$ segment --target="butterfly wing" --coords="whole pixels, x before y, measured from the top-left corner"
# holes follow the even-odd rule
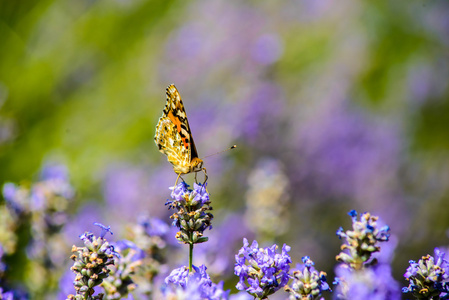
[[[168,160],[174,167],[174,172],[186,174],[194,171],[196,166],[202,161],[198,158],[197,150],[193,141],[190,128],[180,94],[173,84],[167,87],[166,92],[167,99],[163,113],[156,127],[155,141],[159,149],[159,151],[167,155]]]

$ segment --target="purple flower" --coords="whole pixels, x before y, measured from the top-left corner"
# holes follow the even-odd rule
[[[68,201],[72,199],[74,195],[74,191],[68,180],[68,176],[64,166],[60,165],[56,165],[52,167],[47,166],[42,169],[43,174],[40,181],[34,183],[29,187],[8,182],[3,185],[3,195],[9,206],[17,215],[24,213],[44,213],[46,219],[47,227],[58,226],[65,224],[67,217],[64,210],[66,209]],[[52,171],[54,167],[59,170],[58,172]],[[41,232],[46,229],[40,228]],[[61,171],[63,168],[65,171]]]
[[[94,234],[90,232],[86,232],[80,236],[80,238],[88,249],[93,252],[97,252],[108,256],[112,255],[118,257],[120,255],[114,250],[114,246],[108,243],[104,237],[109,232],[112,236],[112,231],[110,230],[110,226],[107,227],[99,223],[94,223],[94,225],[98,226],[102,229],[99,237],[97,238]]]
[[[253,241],[251,247],[245,237],[243,240],[243,246],[235,257],[236,261],[234,270],[236,275],[239,276],[239,281],[236,287],[240,290],[244,290],[253,296],[262,299],[274,293],[288,283],[289,279],[288,273],[290,269],[291,259],[288,254],[290,247],[284,244],[281,253],[275,253],[278,247],[275,243],[272,247],[259,248],[257,241]]]
[[[74,285],[77,296],[81,296],[86,298],[88,295],[92,295],[95,291],[94,287],[100,285],[104,279],[108,277],[111,271],[107,266],[115,264],[114,257],[120,258],[120,256],[114,249],[114,248],[103,236],[108,232],[112,233],[110,228],[100,224],[96,224],[102,228],[102,236],[98,237],[94,236],[92,232],[86,232],[79,237],[84,243],[84,247],[72,246],[72,252],[77,252],[78,255],[73,254],[71,257],[74,263],[71,269],[76,275]]]
[[[11,210],[17,215],[19,215],[27,210],[28,205],[29,201],[29,190],[23,187],[17,185],[11,182],[6,182],[3,186],[2,193],[5,200],[10,210]]]
[[[186,287],[187,283],[187,279],[189,274],[189,270],[188,267],[184,266],[173,270],[165,280],[165,282],[167,285],[171,283],[172,284],[178,285],[184,288]]]
[[[213,283],[212,283],[208,286],[203,286],[202,290],[202,294],[203,298],[212,300],[225,299],[229,299],[230,290],[225,291],[224,288],[224,282],[222,281],[217,284]]]
[[[339,238],[345,240],[345,244],[341,247],[343,251],[336,257],[337,260],[347,264],[354,269],[361,269],[370,260],[373,253],[380,251],[380,247],[377,242],[384,242],[389,240],[389,226],[384,226],[380,227],[377,223],[378,217],[369,215],[371,214],[366,212],[360,215],[360,221],[357,220],[357,213],[354,209],[347,213],[351,216],[353,224],[352,223],[353,230],[344,231],[342,227],[339,228],[336,233]]]
[[[181,182],[175,186],[170,188],[172,191],[171,195],[172,201],[168,200],[166,204],[170,204],[175,201],[180,202],[183,204],[185,203],[191,205],[195,205],[200,204],[200,206],[204,205],[210,201],[208,193],[206,187],[207,183],[203,185],[194,183],[194,190],[189,189],[189,184],[188,186],[185,182]]]
[[[389,300],[402,299],[399,290],[399,285],[392,276],[390,266],[386,264],[380,264],[372,267],[359,270],[354,270],[344,264],[340,264],[336,269],[336,274],[338,277],[334,284],[337,284],[336,291],[337,299],[372,299],[376,300],[391,299]]]
[[[229,291],[223,291],[223,281],[216,285],[211,281],[210,277],[206,272],[206,267],[203,265],[199,267],[193,266],[193,273],[188,273],[188,267],[183,266],[183,267],[173,270],[165,280],[165,284],[172,288],[165,291],[167,297],[169,294],[174,292],[183,294],[183,299],[209,299],[211,300],[228,299],[229,295]]]
[[[40,181],[33,185],[31,189],[31,205],[32,209],[39,210],[44,209],[47,204],[49,198],[53,196],[58,196],[62,197],[66,199],[73,199],[75,192],[69,181],[69,176],[67,168],[65,165],[52,163],[48,163],[42,168],[40,176]]]
[[[206,183],[203,185],[195,183],[194,184],[194,192],[195,192],[193,200],[200,203],[204,205],[206,203],[210,201],[209,199],[209,195],[206,188],[207,187],[207,183]]]
[[[67,167],[65,165],[56,163],[51,163],[51,162],[45,164],[40,173],[40,179],[43,180],[59,180],[68,182],[69,180],[69,175]]]
[[[109,232],[112,236],[113,234],[113,233],[110,228],[110,226],[106,226],[100,223],[96,222],[95,224],[94,222],[94,225],[99,226],[102,230],[100,234],[100,237],[102,238],[106,237],[104,236]]]
[[[297,269],[293,273],[292,279],[293,279],[291,286],[286,286],[284,289],[291,294],[289,299],[311,299],[309,300],[318,299],[325,299],[321,297],[322,292],[327,290],[331,291],[329,286],[326,281],[326,272],[318,272],[314,267],[314,262],[307,256],[302,257],[303,264],[298,264]]]
[[[194,189],[192,190],[187,187],[189,187],[184,181],[175,186],[169,188],[172,190],[171,197],[173,199],[167,201],[165,205],[169,205],[169,209],[176,209],[177,211],[171,217],[173,220],[173,225],[179,228],[180,230],[176,235],[176,239],[181,242],[188,244],[196,244],[206,242],[209,238],[203,237],[203,233],[207,228],[212,229],[211,220],[213,219],[213,215],[208,211],[212,210],[209,204],[210,204],[209,195],[206,189],[206,185],[194,184]]]
[[[4,288],[0,287],[0,299],[5,300],[26,300],[30,299],[28,295],[24,291],[20,290],[5,290]]]
[[[409,282],[409,286],[402,289],[403,293],[413,293],[415,296],[426,297],[426,299],[447,299],[449,296],[449,264],[445,258],[445,253],[436,248],[434,251],[435,256],[434,257],[430,255],[425,256],[417,262],[411,260],[408,268],[404,276]]]
[[[9,300],[14,300],[14,295],[12,291],[4,292],[3,291],[3,290],[0,286],[0,299]]]
[[[168,188],[172,190],[171,197],[174,201],[185,201],[185,199],[184,195],[189,192],[188,188],[189,186],[184,182],[180,182],[175,186]]]

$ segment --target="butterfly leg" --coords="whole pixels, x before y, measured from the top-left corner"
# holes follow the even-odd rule
[[[200,169],[202,170],[196,170],[195,172],[195,176],[194,178],[196,183],[198,184],[197,175],[198,172],[202,171],[204,173],[205,177],[205,179],[202,184],[203,185],[207,182],[208,178],[208,176],[205,168]]]
[[[199,184],[197,178],[197,173],[201,171],[204,173],[205,178],[202,184],[199,185],[202,185],[202,188],[205,188],[206,192],[209,193],[207,190],[206,183],[208,179],[208,174],[207,176],[206,168],[201,168],[200,170],[196,170],[195,173],[195,181],[198,185]]]
[[[181,175],[181,173],[179,173],[174,186],[176,187],[179,179]],[[183,180],[182,177],[181,179]]]
[[[205,176],[205,181],[204,179],[203,185],[207,182],[208,178],[207,171],[206,173],[206,168],[202,168],[201,170],[202,170]]]
[[[202,168],[201,170],[202,170],[205,176],[205,177],[204,181],[202,185],[203,185],[203,188],[204,186],[206,191],[209,195],[209,193],[207,189],[206,183],[208,179],[208,174],[207,176],[206,168]]]

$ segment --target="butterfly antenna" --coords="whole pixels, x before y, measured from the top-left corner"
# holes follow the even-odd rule
[[[208,155],[202,158],[204,159],[215,155],[220,154],[229,150],[231,150],[237,147],[237,145],[234,145],[230,147],[229,148],[218,152],[213,154]]]

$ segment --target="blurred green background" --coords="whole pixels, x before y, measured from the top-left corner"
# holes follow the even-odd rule
[[[200,158],[237,144],[238,149],[205,159],[216,225],[232,214],[240,215],[252,236],[265,246],[274,242],[291,244],[295,263],[304,255],[311,255],[317,267],[331,274],[340,242],[334,235],[339,226],[349,229],[350,219],[346,214],[349,210],[370,211],[390,226],[396,248],[393,264],[395,278],[405,285],[402,276],[410,260],[432,252],[435,246],[448,246],[449,209],[449,2],[445,0],[387,1],[326,0],[262,1],[210,1],[82,0],[0,1],[0,182],[34,181],[44,162],[55,161],[66,164],[78,196],[72,212],[74,220],[90,202],[98,203],[101,222],[110,223],[114,232],[143,212],[169,220],[164,204],[176,175],[153,141],[155,126],[165,104],[165,86],[174,82],[182,96]]]

